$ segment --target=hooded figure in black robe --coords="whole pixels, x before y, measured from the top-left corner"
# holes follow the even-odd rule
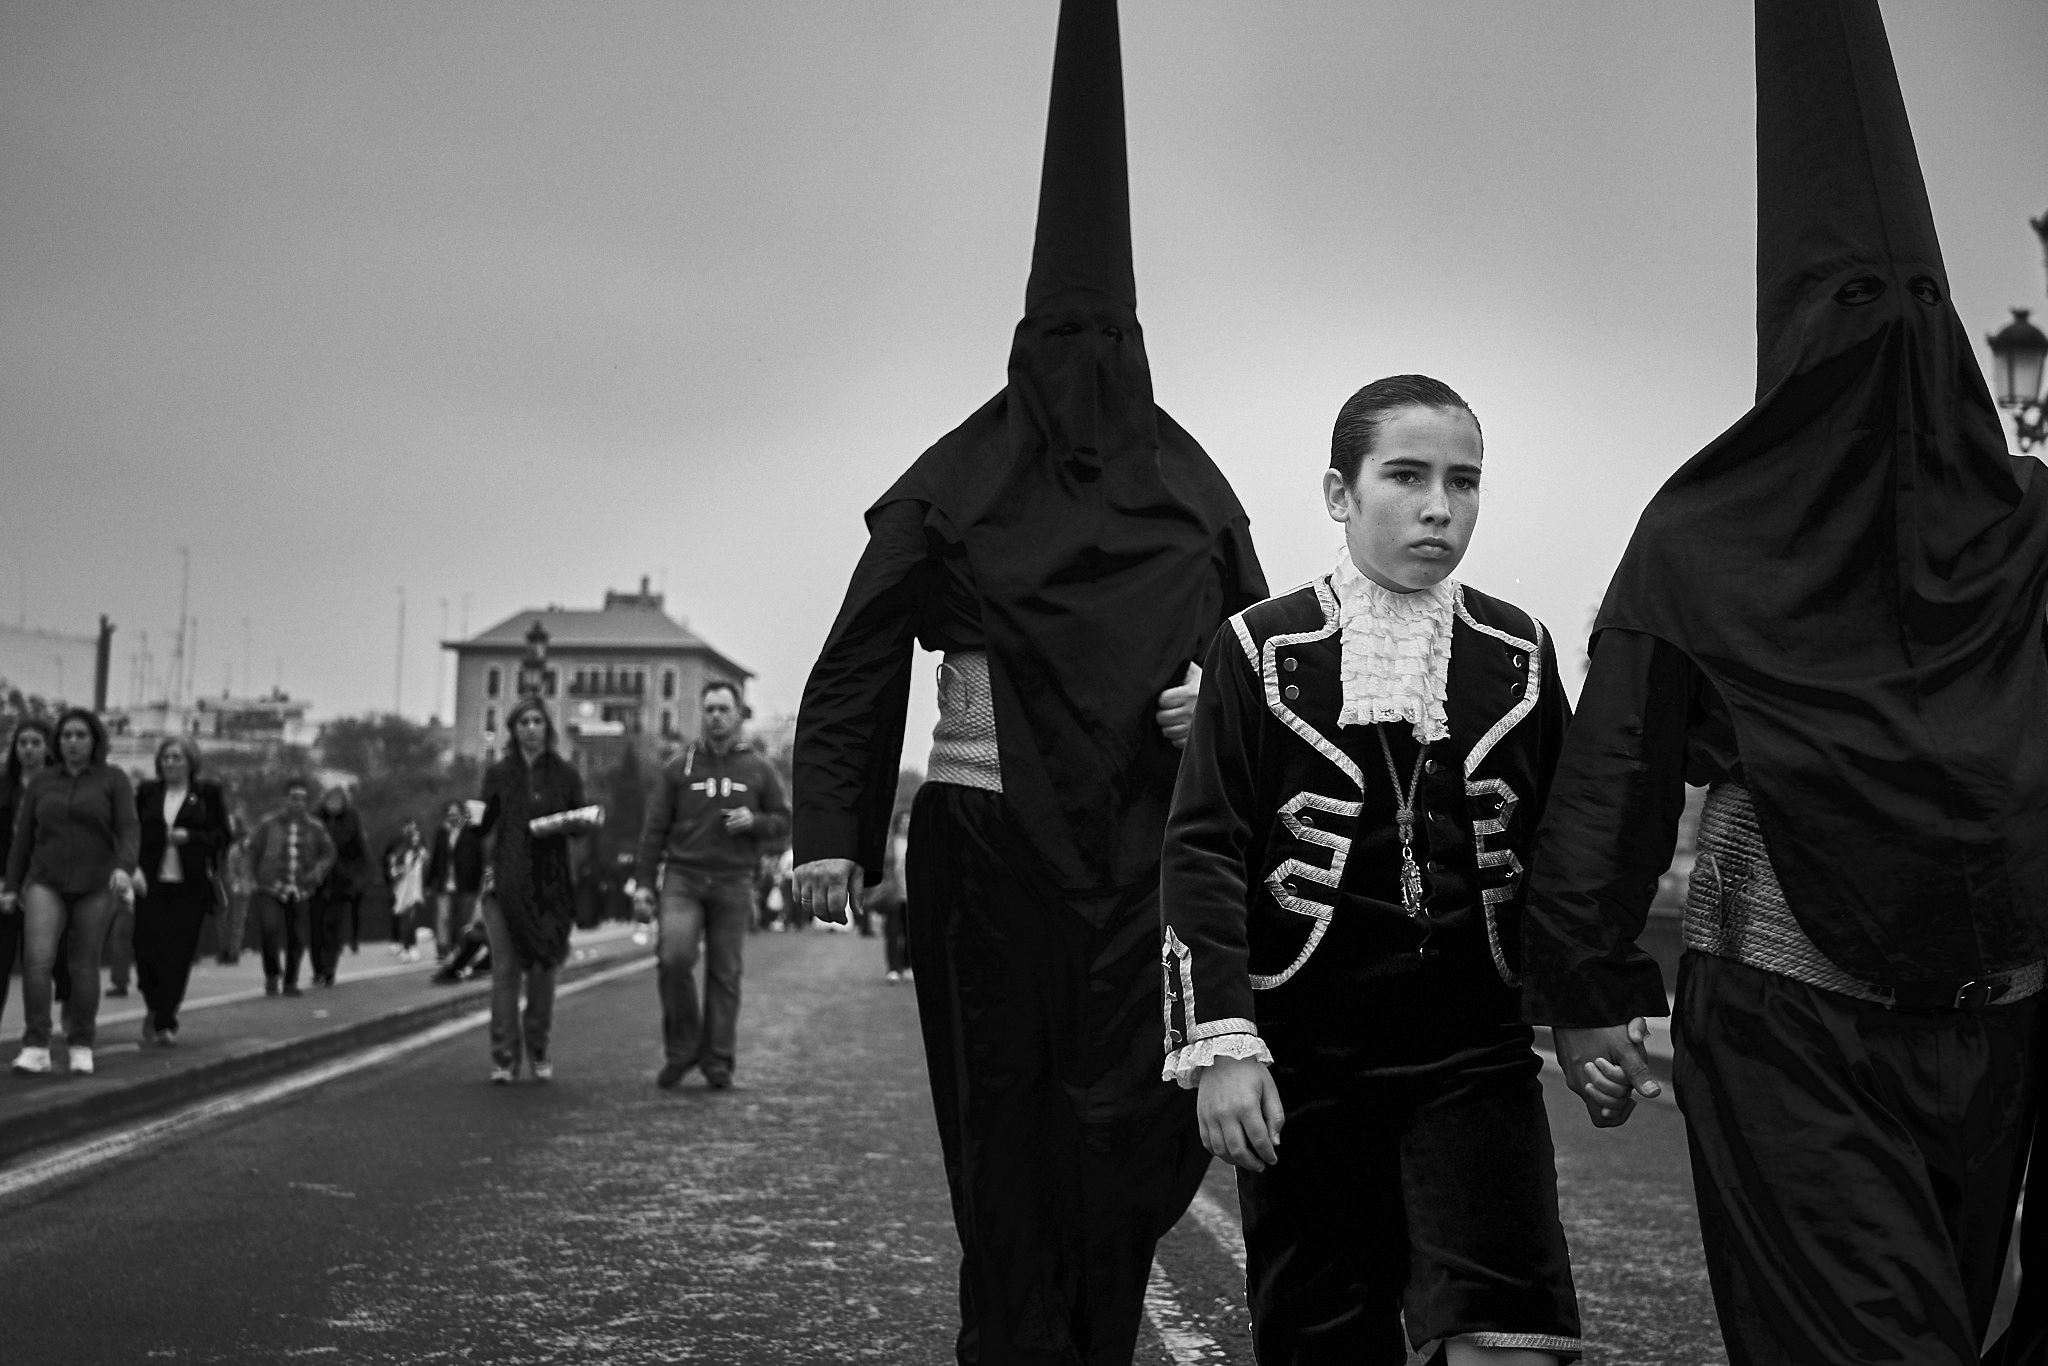
[[[1660,970],[1634,942],[1671,851],[1685,782],[1711,785],[1689,899],[1676,1014],[1677,1074],[1719,1310],[1733,1361],[1919,1360],[1930,1345],[1973,1361],[1991,1309],[2034,1107],[2033,1025],[2048,939],[2048,659],[2042,633],[2048,582],[2048,486],[2007,453],[2000,422],[1953,306],[1897,78],[1875,0],[1758,0],[1758,386],[1753,411],[1676,473],[1646,509],[1596,620],[1590,672],[1537,845],[1525,928],[1525,1005],[1530,1020],[1559,1026],[1559,1058],[1600,1124],[1622,1123],[1633,1099],[1601,1096],[1573,1070],[1596,1055],[1644,1070],[1614,1026],[1668,1010]]]
[[[867,513],[870,540],[803,697],[794,760],[793,839],[801,905],[836,920],[846,887],[879,881],[897,783],[915,641],[946,654],[940,727],[977,777],[935,764],[914,805],[907,873],[911,950],[937,1118],[963,1251],[961,1362],[1129,1362],[1154,1243],[1185,1209],[1206,1165],[1188,1094],[1158,1082],[1158,859],[1179,756],[1154,715],[1228,616],[1266,595],[1243,510],[1199,444],[1155,404],[1135,303],[1115,0],[1064,0],[1060,12],[1035,249],[1005,388],[919,458]]]

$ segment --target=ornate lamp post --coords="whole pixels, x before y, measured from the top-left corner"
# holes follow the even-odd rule
[[[525,636],[526,652],[519,671],[517,689],[520,696],[540,695],[544,692],[545,671],[550,635],[537,618]]]
[[[1999,405],[2014,412],[2015,435],[2022,453],[2048,442],[2048,407],[2043,407],[2042,384],[2044,361],[2048,361],[2048,335],[2029,321],[2030,310],[2013,308],[2013,319],[2000,331],[1986,338],[1992,357],[1994,396]],[[2029,222],[2043,243],[2044,256],[2048,256],[2048,213]]]

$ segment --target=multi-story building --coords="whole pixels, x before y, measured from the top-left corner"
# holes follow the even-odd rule
[[[503,749],[503,720],[521,692],[522,675],[528,675],[555,715],[563,752],[571,758],[584,748],[613,748],[623,738],[651,761],[666,744],[691,740],[697,735],[700,689],[715,678],[743,687],[752,674],[663,612],[663,594],[651,592],[644,577],[638,592],[607,591],[602,609],[523,609],[468,640],[443,643],[457,655],[454,752],[481,758]]]

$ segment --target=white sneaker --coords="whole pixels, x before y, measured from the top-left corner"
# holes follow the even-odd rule
[[[533,1079],[538,1082],[550,1082],[554,1075],[551,1061],[534,1061],[530,1068]]]
[[[69,1050],[69,1069],[74,1075],[92,1075],[95,1069],[93,1054],[91,1047],[71,1046]]]
[[[51,1056],[48,1048],[24,1046],[12,1064],[12,1070],[18,1073],[29,1074],[48,1074],[52,1068]]]
[[[498,1085],[509,1085],[515,1080],[516,1074],[515,1069],[510,1067],[494,1066],[491,1072],[490,1079],[491,1083]]]

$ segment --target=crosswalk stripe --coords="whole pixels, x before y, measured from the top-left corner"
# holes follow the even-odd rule
[[[1228,1360],[1221,1345],[1195,1325],[1180,1305],[1171,1282],[1160,1270],[1155,1260],[1145,1294],[1145,1311],[1176,1366],[1227,1366]]]
[[[1241,1273],[1246,1270],[1246,1256],[1242,1231],[1236,1216],[1206,1192],[1198,1190],[1189,1208],[1189,1213],[1200,1227],[1210,1234],[1231,1258]]]

